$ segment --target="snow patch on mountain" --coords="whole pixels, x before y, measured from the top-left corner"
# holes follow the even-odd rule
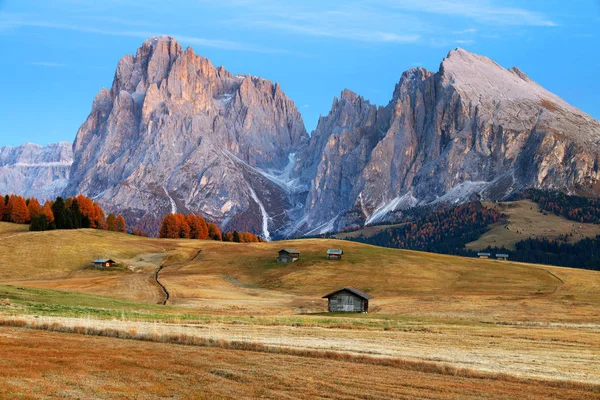
[[[166,188],[163,185],[162,187],[170,203],[171,209],[171,214],[173,214],[177,213],[177,206],[174,200],[170,195]]]
[[[296,164],[296,153],[290,153],[288,157],[288,164],[281,170],[275,170],[273,169],[265,170],[258,168],[253,168],[258,172],[265,177],[282,188],[288,193],[295,193],[303,190],[306,188],[300,184],[300,178],[291,178],[290,176]]]
[[[481,181],[474,182],[470,181],[465,181],[453,187],[452,189],[442,196],[433,201],[432,204],[443,202],[450,203],[458,203],[466,201],[474,194],[479,193],[489,185],[489,182]]]
[[[262,224],[263,238],[267,241],[271,240],[270,232],[268,227],[270,218],[262,202],[261,202],[253,188],[248,184],[249,192],[250,196],[255,202],[258,206],[261,212],[262,218]]]
[[[418,200],[410,192],[400,196],[396,197],[390,201],[379,206],[370,216],[365,223],[365,225],[369,225],[384,220],[387,215],[392,212],[398,209],[404,209],[413,207],[418,204]]]

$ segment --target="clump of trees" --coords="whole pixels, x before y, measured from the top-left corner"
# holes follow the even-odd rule
[[[481,251],[489,252],[493,254],[502,253],[508,254],[510,260],[515,261],[553,265],[583,269],[596,270],[600,271],[600,235],[595,238],[586,238],[574,243],[570,243],[560,239],[555,240],[544,238],[528,238],[516,243],[514,250],[510,250],[503,247],[489,247]],[[461,255],[470,256],[476,256],[476,252],[464,250]]]
[[[521,197],[530,199],[538,204],[541,210],[548,212],[582,223],[589,223],[600,224],[600,200],[586,197],[569,195],[556,191],[533,189],[527,189]]]
[[[14,195],[6,195],[0,199],[0,221],[22,224],[30,223],[32,211],[35,213],[39,213],[42,209],[36,199],[34,203],[31,199],[26,199],[20,196],[18,196]],[[31,208],[29,207],[29,203],[31,203]]]
[[[86,228],[110,230],[120,232],[127,232],[125,219],[121,215],[116,216],[110,213],[107,219],[104,212],[100,206],[91,199],[83,195],[67,198],[58,197],[54,200],[48,200],[42,205],[36,198],[25,198],[13,194],[0,197],[0,221],[24,224],[30,224],[30,231],[43,231],[57,229],[75,229]]]
[[[180,214],[168,214],[163,218],[159,234],[159,238],[185,238],[203,240],[211,240],[237,242],[241,243],[262,242],[261,238],[249,232],[238,232],[238,231],[222,233],[216,224],[208,222],[201,217],[193,214],[188,215]]]
[[[463,205],[431,212],[412,222],[408,222],[399,227],[386,229],[370,237],[360,236],[354,239],[358,241],[381,246],[449,254],[456,254],[461,251],[465,244],[477,239],[487,230],[489,225],[497,222],[502,218],[502,214],[485,207],[477,200]]]

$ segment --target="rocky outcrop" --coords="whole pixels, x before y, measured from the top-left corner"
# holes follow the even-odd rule
[[[571,192],[600,194],[598,161],[600,150],[600,123],[539,86],[517,68],[505,69],[487,58],[458,49],[450,52],[435,74],[420,68],[406,71],[394,91],[392,99],[386,107],[377,109],[356,95],[343,92],[341,101],[335,100],[332,110],[327,117],[321,119],[305,154],[300,155],[303,167],[294,171],[297,175],[310,181],[303,219],[297,228],[303,233],[318,233],[340,229],[350,224],[375,223],[387,219],[392,212],[415,206],[443,201],[458,202],[474,197],[497,201],[527,187],[550,188]]]
[[[435,74],[418,67],[403,73],[387,106],[377,107],[348,89],[343,92],[309,138],[294,103],[283,93],[279,85],[257,77],[231,74],[168,37],[150,39],[133,55],[120,59],[111,89],[102,89],[93,102],[91,114],[78,132],[74,145],[74,160],[66,195],[82,193],[95,198],[106,210],[124,213],[132,226],[156,233],[161,218],[168,212],[197,213],[227,229],[249,230],[264,237],[322,233],[341,229],[349,225],[381,222],[409,207],[440,202],[459,202],[478,197],[489,200],[500,200],[527,187],[550,188],[599,196],[600,123],[539,86],[517,68],[505,69],[489,59],[458,49],[451,51]]]
[[[109,211],[124,212],[131,222],[136,221],[146,229],[156,232],[156,223],[168,212],[198,213],[228,229],[249,230],[267,237],[270,231],[288,223],[285,210],[292,207],[290,197],[285,187],[269,178],[283,172],[290,162],[289,158],[308,137],[296,106],[282,91],[280,85],[249,75],[234,75],[195,54],[190,47],[183,51],[177,41],[169,37],[147,39],[136,54],[123,57],[118,64],[112,88],[101,90],[94,101],[89,117],[79,130],[74,145],[74,161],[67,194],[84,193],[94,198]]]
[[[30,143],[15,147],[0,147],[0,194],[15,194],[27,197],[35,197],[41,200],[52,199],[61,194],[68,182],[72,158],[72,144],[67,142],[44,146]]]

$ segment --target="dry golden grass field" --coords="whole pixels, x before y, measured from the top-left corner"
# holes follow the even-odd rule
[[[176,334],[204,340],[235,341],[279,349],[283,354],[264,354],[260,351],[209,348],[28,330],[24,328],[0,328],[0,352],[17,355],[1,360],[0,392],[27,398],[31,385],[39,385],[43,393],[65,393],[68,397],[97,398],[99,392],[113,398],[154,398],[188,398],[200,387],[206,387],[205,398],[239,398],[245,389],[251,397],[286,398],[506,398],[600,398],[600,276],[598,272],[380,248],[346,241],[313,239],[254,244],[241,244],[206,241],[152,239],[94,230],[30,232],[17,225],[0,223],[0,323],[16,319],[30,325],[42,322],[73,330],[120,331],[150,336]],[[321,296],[343,286],[354,286],[373,295],[369,314],[326,314],[326,302]],[[303,351],[336,353],[440,365],[472,372],[461,377],[448,373],[408,370],[356,360],[315,359],[298,353]],[[291,246],[301,251],[301,260],[292,264],[275,263],[278,249]],[[90,268],[90,261],[98,257],[115,259],[120,265],[107,271]],[[345,252],[343,261],[326,261],[325,249],[340,246]],[[19,353],[46,360],[40,365],[16,362]],[[145,373],[155,376],[136,389],[130,385]],[[156,281],[156,272],[162,266],[157,278],[170,294],[166,306],[162,304],[166,295]],[[102,362],[88,363],[104,349]],[[169,363],[182,366],[177,374],[167,367]],[[60,339],[65,347],[46,348]],[[502,379],[484,374],[507,374]]]
[[[580,223],[552,214],[545,215],[541,213],[539,207],[535,202],[528,200],[515,201],[517,202],[483,203],[486,207],[497,210],[507,216],[508,221],[497,224],[477,240],[466,245],[467,249],[478,250],[492,246],[499,247],[503,246],[509,249],[514,249],[515,243],[528,238],[542,238],[555,239],[562,235],[570,235],[568,242],[575,242],[585,238],[593,238],[600,234],[600,224]]]

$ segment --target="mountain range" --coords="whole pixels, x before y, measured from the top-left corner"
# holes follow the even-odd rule
[[[299,111],[277,83],[249,75],[235,75],[186,49],[170,36],[146,40],[136,53],[120,59],[111,89],[102,89],[94,100],[90,114],[77,133],[71,154],[64,143],[44,148],[29,144],[16,148],[0,148],[0,192],[11,192],[44,198],[82,193],[97,200],[107,211],[124,213],[130,225],[156,234],[161,217],[170,212],[195,213],[220,224],[225,230],[247,230],[269,238],[325,233],[356,225],[384,222],[410,207],[444,202],[455,203],[472,199],[501,200],[528,187],[545,188],[595,196],[600,195],[599,177],[600,123],[540,86],[517,68],[506,69],[489,59],[462,49],[451,50],[435,74],[420,67],[403,72],[387,106],[377,106],[350,90],[344,90],[310,135],[306,131]]]

